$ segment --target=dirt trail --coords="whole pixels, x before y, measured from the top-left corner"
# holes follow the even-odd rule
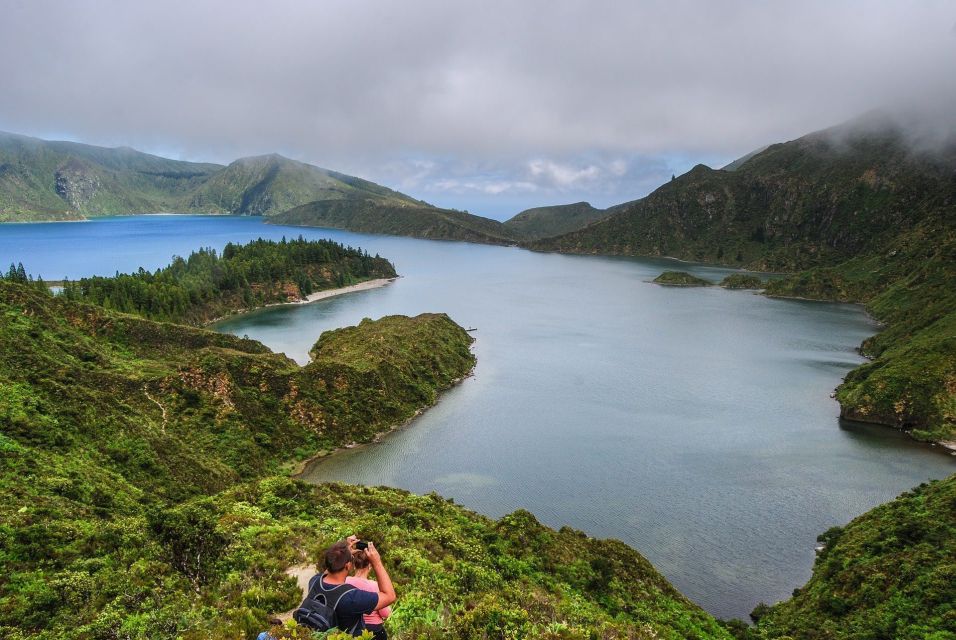
[[[316,568],[314,564],[302,564],[300,565],[293,565],[285,570],[286,575],[295,578],[302,592],[302,599],[308,594],[308,582],[317,572]],[[286,612],[276,615],[278,619],[284,622],[292,618],[292,610]]]

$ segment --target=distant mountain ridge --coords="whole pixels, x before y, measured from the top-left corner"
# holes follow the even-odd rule
[[[489,244],[516,244],[519,238],[501,222],[460,211],[435,207],[424,203],[409,203],[381,197],[345,200],[339,199],[317,200],[286,211],[269,219],[270,223],[288,225],[338,228],[365,233],[374,233],[431,239],[452,240]]]
[[[122,147],[113,149],[71,142],[48,141],[21,135],[0,132],[0,221],[77,220],[89,217],[137,213],[177,212],[188,213],[222,213],[269,216],[314,200],[378,197],[387,202],[420,206],[424,204],[414,198],[368,181],[286,158],[276,154],[243,158],[227,165],[172,160]]]
[[[608,211],[596,208],[586,201],[570,204],[538,207],[525,210],[505,222],[504,225],[519,236],[527,240],[534,240],[563,234],[583,228],[590,224],[611,215]]]

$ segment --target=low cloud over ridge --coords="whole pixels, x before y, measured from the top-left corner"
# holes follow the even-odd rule
[[[871,109],[916,101],[941,106],[938,113],[955,113],[956,2],[646,3],[496,2],[454,3],[414,1],[395,3],[349,2],[297,3],[209,2],[195,3],[57,2],[0,0],[0,64],[5,84],[0,96],[0,129],[114,145],[126,145],[190,159],[227,161],[241,155],[273,151],[384,182],[399,174],[421,173],[420,162],[434,163],[415,196],[472,189],[489,198],[516,192],[529,200],[592,199],[600,205],[643,194],[645,168],[654,167],[656,181],[699,161],[719,163],[764,145],[828,126]]]

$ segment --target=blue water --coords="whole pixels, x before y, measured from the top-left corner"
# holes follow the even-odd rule
[[[22,260],[29,271],[51,279],[157,267],[202,245],[220,248],[228,241],[287,236],[328,237],[391,258],[403,277],[389,286],[305,305],[270,308],[221,322],[217,329],[250,336],[303,362],[321,331],[388,314],[444,311],[463,326],[476,328],[477,371],[414,423],[375,445],[351,450],[310,468],[307,478],[399,486],[418,492],[436,491],[493,517],[524,507],[550,526],[570,525],[596,536],[620,538],[642,552],[686,595],[720,617],[745,617],[756,603],[783,599],[810,577],[816,536],[917,484],[956,472],[956,458],[885,428],[840,422],[831,392],[847,371],[862,361],[854,349],[877,329],[858,306],[767,299],[742,290],[663,288],[648,282],[665,269],[681,268],[716,282],[729,270],[667,261],[537,254],[518,249],[271,226],[251,217],[142,216],[75,223],[0,226],[0,260]]]

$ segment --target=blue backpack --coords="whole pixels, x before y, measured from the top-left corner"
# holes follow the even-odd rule
[[[336,613],[336,608],[343,595],[357,588],[349,584],[341,584],[327,590],[322,584],[322,574],[314,577],[307,596],[296,610],[292,614],[293,619],[299,624],[318,631],[326,631],[338,628],[338,621]],[[363,624],[363,618],[359,615],[358,620],[348,632],[353,633]]]

